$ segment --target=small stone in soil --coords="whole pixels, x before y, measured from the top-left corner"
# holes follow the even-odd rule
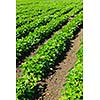
[[[50,93],[46,93],[47,97],[49,94]]]
[[[50,68],[50,70],[53,70],[53,68]]]

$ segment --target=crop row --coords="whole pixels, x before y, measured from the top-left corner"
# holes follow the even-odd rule
[[[38,17],[41,16],[43,14],[47,13],[51,11],[51,13],[54,8],[50,9],[40,10],[36,9],[38,10],[34,10],[30,11],[30,14],[29,12],[24,14],[22,12],[22,15],[17,15],[17,17],[16,20],[17,18],[16,23],[16,28],[17,28],[24,24],[29,23],[35,20],[37,16]],[[20,16],[21,16],[21,17],[20,18]]]
[[[52,11],[48,12],[46,13],[48,14],[44,14],[38,18],[38,16],[35,20],[35,21],[32,22],[28,24],[28,23],[24,25],[20,26],[22,27],[17,28],[16,33],[16,37],[19,38],[26,36],[29,32],[33,32],[36,27],[40,28],[38,27],[41,26],[42,26],[46,24],[52,20],[54,18],[58,18],[56,17],[60,16],[65,12],[67,12],[71,10],[74,6],[75,5],[71,5],[71,6],[66,7],[66,9],[62,9],[61,11],[57,9],[55,9],[51,12]]]
[[[64,4],[67,4],[67,3],[72,3],[72,2],[75,2],[76,3],[76,2],[80,2],[80,0],[73,0],[73,1],[72,0],[68,0],[66,1],[66,0],[55,0],[53,3],[51,0],[48,0],[48,1],[47,0],[42,0],[40,1],[40,0],[30,0],[31,2],[29,3],[29,0],[28,0],[28,2],[25,0],[25,1],[21,0],[19,1],[19,0],[17,0],[17,4],[16,7],[18,8],[16,10],[18,11],[16,12],[17,15],[24,13],[24,14],[27,13],[31,11],[32,12],[32,10],[34,10],[34,9],[43,9],[43,8],[49,8],[49,7],[51,8],[55,6],[56,7],[56,6],[59,8],[59,6],[63,6]],[[25,5],[22,5],[23,3],[27,3]],[[22,1],[22,4],[20,4],[21,1]],[[18,3],[20,3],[18,4]],[[29,5],[28,5],[29,4]]]
[[[56,9],[56,6],[52,7],[47,7],[43,6],[45,7],[34,7],[34,10],[33,8],[30,10],[24,13],[19,14],[18,13],[16,18],[17,20],[17,24],[16,22],[18,28],[21,24],[21,23],[25,23],[26,20],[30,20],[30,21],[32,20],[28,18],[33,18],[38,16],[39,14],[39,16],[51,10]],[[60,6],[59,8],[61,8]],[[25,21],[24,22],[24,20],[25,20]]]
[[[64,90],[62,92],[62,98],[59,99],[62,100],[83,100],[83,49],[82,45],[81,45],[80,49],[77,54],[77,61],[74,68],[70,71],[69,72],[68,76],[66,78],[67,80],[65,84],[64,85]]]
[[[60,3],[57,3],[57,1],[54,4],[50,2],[50,3],[49,2],[48,3],[44,3],[43,2],[41,3],[40,1],[39,3],[33,3],[30,6],[27,5],[27,6],[24,6],[20,8],[19,6],[17,7],[17,13],[16,12],[17,16],[16,17],[17,17],[17,20],[19,17],[20,19],[24,19],[28,17],[33,16],[35,14],[35,15],[38,15],[36,14],[36,11],[37,13],[39,12],[39,13],[41,13],[41,11],[44,11],[42,13],[45,12],[47,10],[48,11],[49,9],[52,9],[52,8],[59,8],[65,5],[66,3],[64,4],[64,3],[61,3],[61,4]],[[68,3],[69,3],[69,2]],[[57,4],[56,4],[57,3]]]
[[[28,10],[29,12],[37,8],[42,8],[43,9],[43,5],[44,5],[44,8],[47,7],[47,5],[48,3],[45,3],[45,0],[42,0],[42,3],[41,2],[39,2],[39,0],[36,1],[36,0],[31,0],[32,2],[29,3],[30,4],[26,3],[25,5],[21,4],[18,5],[18,3],[19,1],[17,0],[17,5],[16,6],[17,6],[17,15],[23,13],[25,14],[25,13],[28,13]],[[24,1],[21,2],[24,3]],[[51,3],[50,3],[50,6],[51,6]],[[26,1],[25,1],[26,2]],[[28,1],[29,2],[29,1]],[[37,1],[38,1],[38,2]],[[48,6],[49,6],[49,5]]]
[[[28,20],[29,18],[33,18],[34,16],[37,16],[43,14],[53,9],[58,9],[63,7],[66,6],[66,4],[62,6],[62,5],[59,5],[59,7],[58,7],[58,5],[54,5],[52,6],[49,4],[49,6],[46,5],[45,4],[42,4],[41,6],[40,5],[37,6],[37,5],[34,5],[34,7],[31,8],[31,9],[30,8],[27,8],[28,11],[27,12],[23,12],[21,14],[17,14],[16,19],[17,19],[17,27],[18,27],[18,25],[21,25],[21,22],[24,23],[24,20]],[[20,23],[18,23],[19,21]],[[20,22],[20,21],[22,21]],[[25,9],[25,8],[24,8]],[[34,9],[33,9],[34,8]]]
[[[17,55],[16,54],[17,58],[18,61],[20,57],[24,55],[22,54],[24,54],[29,51],[32,46],[34,46],[38,45],[41,41],[42,40],[46,38],[46,36],[47,38],[49,34],[49,37],[51,33],[52,35],[52,32],[58,29],[59,29],[59,27],[63,25],[63,23],[67,22],[69,17],[72,16],[73,16],[79,12],[81,9],[82,11],[82,6],[77,6],[79,7],[74,7],[76,8],[70,11],[70,12],[66,14],[61,16],[62,17],[57,17],[56,19],[52,19],[47,25],[43,26],[42,26],[38,29],[37,29],[32,33],[30,32],[28,36],[24,38],[18,40],[16,44],[16,53]]]
[[[64,4],[63,3],[59,4],[59,7],[57,3],[57,5],[53,5],[52,7],[52,3],[50,6],[50,3],[48,7],[46,4],[46,7],[43,3],[42,6],[37,5],[39,6],[35,5],[34,6],[31,10],[30,10],[24,13],[18,14],[17,13],[17,18],[15,19],[17,19],[16,23],[16,27],[20,27],[22,25],[27,22],[28,23],[29,22],[33,22],[31,21],[36,20],[36,17],[39,15],[40,16],[42,14],[46,13],[51,10],[54,9],[59,9],[57,10],[62,9],[70,4],[73,4],[70,2],[68,2]],[[80,2],[78,1],[75,3],[77,4]],[[43,17],[42,15],[41,17]],[[63,5],[62,6],[62,4],[63,4]],[[28,9],[28,8],[27,7],[27,9]],[[33,10],[33,8],[34,8],[34,9]],[[34,18],[34,17],[35,17],[35,18]]]
[[[44,12],[42,12],[41,13],[39,11],[33,11],[34,13],[32,16],[29,14],[29,17],[26,18],[23,18],[23,20],[21,18],[17,20],[16,24],[17,26],[16,26],[18,31],[19,30],[18,32],[22,34],[21,32],[23,32],[24,31],[24,28],[29,27],[28,25],[31,24],[31,25],[33,24],[34,27],[34,23],[38,22],[37,20],[39,19],[40,20],[42,21],[42,19],[41,18],[43,18],[44,16],[49,16],[49,15],[52,15],[58,11],[60,11],[62,8],[59,8],[59,9],[50,9],[50,10],[46,10]],[[20,31],[21,29],[22,31]],[[42,13],[44,13],[42,14]],[[36,20],[36,21],[35,20]],[[35,21],[35,22],[34,22]]]
[[[67,41],[73,37],[73,32],[75,32],[76,31],[78,26],[82,24],[83,17],[83,13],[81,11],[77,16],[70,21],[65,27],[56,34],[54,34],[54,36],[43,45],[41,47],[33,57],[29,57],[26,62],[21,65],[20,68],[21,68],[23,73],[22,72],[22,77],[18,78],[17,79],[16,84],[17,100],[18,100],[18,98],[22,100],[26,99],[24,98],[28,98],[31,97],[32,93],[34,93],[34,87],[36,86],[37,82],[37,81],[41,80],[42,76],[44,76],[46,72],[47,71],[54,66],[54,64],[59,57],[59,56],[63,55],[62,54],[65,50],[67,46]]]

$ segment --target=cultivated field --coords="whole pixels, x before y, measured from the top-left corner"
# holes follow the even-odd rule
[[[83,20],[83,1],[81,0],[17,0],[16,3],[16,100],[58,100],[58,99],[65,100],[79,100],[83,98],[83,89],[82,91],[83,85],[82,86],[83,81],[82,74],[83,74],[82,69],[82,42],[82,38],[81,38],[77,41],[80,46],[72,52],[76,52],[74,53],[75,56],[77,54],[76,53],[79,49],[81,47],[80,51],[78,53],[78,57],[74,59],[75,62],[72,61],[73,57],[71,57],[71,62],[75,63],[73,64],[75,65],[71,64],[69,68],[70,69],[74,67],[75,68],[70,71],[67,72],[67,68],[64,70],[60,70],[60,73],[62,73],[62,75],[58,74],[56,75],[58,72],[57,68],[54,74],[53,72],[58,64],[63,62],[64,59],[66,59],[65,56],[69,58],[71,56],[66,55],[66,53],[70,52],[73,47],[71,41],[74,41],[74,44],[76,40],[79,36],[78,33],[82,30]],[[66,83],[64,87],[63,94],[62,92],[63,96],[60,95],[61,93],[62,88],[59,88],[59,90],[57,90],[59,93],[54,96],[56,92],[51,92],[51,87],[49,87],[50,81],[54,80],[55,82],[54,78],[55,74],[59,83],[60,79],[60,77],[66,77],[68,72],[68,82],[66,79],[66,81],[62,80],[58,85],[58,87],[63,86],[62,84]],[[39,82],[42,83],[43,80],[48,80],[47,86],[47,90],[49,88],[49,93],[45,93],[43,85],[38,86]],[[68,66],[68,60],[66,60],[66,64],[62,66]],[[55,84],[54,82],[55,88],[56,91],[57,86],[56,82]],[[48,95],[50,95],[51,96],[47,99]],[[51,77],[53,78],[50,80],[48,79]],[[62,68],[64,67],[58,66]],[[43,93],[45,94],[43,97]],[[73,54],[73,53],[70,54],[73,55]],[[52,75],[49,74],[52,73]],[[82,36],[82,31],[81,34]]]

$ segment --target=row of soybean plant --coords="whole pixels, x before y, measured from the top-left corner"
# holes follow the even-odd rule
[[[59,100],[83,100],[83,46],[81,43],[80,49],[77,53],[77,61],[74,68],[70,71],[69,72],[68,76],[66,78],[67,80],[65,84],[64,83],[64,88],[61,92],[62,96]]]

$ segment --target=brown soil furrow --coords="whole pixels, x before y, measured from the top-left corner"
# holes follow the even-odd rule
[[[56,65],[57,70],[56,70],[54,74],[53,74],[43,81],[42,81],[37,84],[42,84],[40,85],[44,87],[45,85],[45,89],[39,94],[39,92],[37,92],[35,97],[30,100],[58,100],[61,96],[61,90],[63,89],[63,85],[66,81],[66,76],[68,73],[69,69],[73,68],[77,58],[76,57],[76,53],[79,49],[81,40],[82,40],[83,36],[83,29],[81,29],[79,33],[77,34],[77,38],[76,36],[73,40],[71,40],[72,45],[71,50],[70,49],[67,53],[66,51],[66,56],[64,60],[63,61],[58,64],[60,65]]]

